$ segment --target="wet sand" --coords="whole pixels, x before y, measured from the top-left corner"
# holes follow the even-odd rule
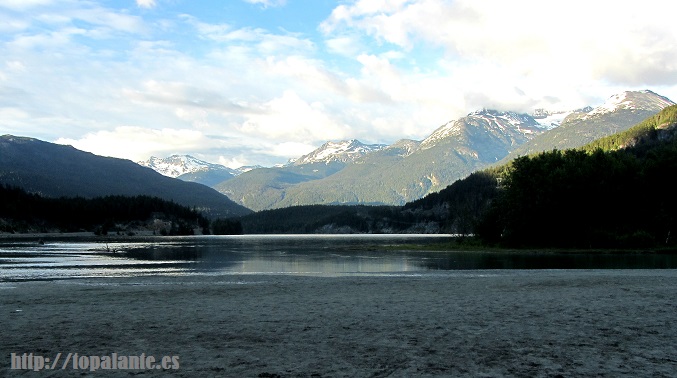
[[[50,356],[58,352],[85,355],[179,355],[181,368],[172,371],[134,370],[133,375],[265,377],[306,377],[517,376],[529,377],[628,376],[674,377],[677,370],[677,270],[593,270],[589,271],[467,271],[418,276],[356,277],[316,277],[265,275],[112,278],[10,283],[0,284],[0,318],[2,341],[0,348],[0,373],[9,376],[73,376],[81,372],[55,370],[36,373],[9,370],[10,353],[35,353]],[[94,373],[129,377],[130,371]]]

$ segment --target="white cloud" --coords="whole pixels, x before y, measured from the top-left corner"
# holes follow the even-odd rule
[[[173,153],[185,153],[213,145],[201,132],[189,129],[153,129],[129,126],[122,126],[110,131],[101,131],[90,133],[78,139],[60,138],[55,143],[71,145],[75,148],[105,156],[124,158],[136,161],[144,160],[151,156],[167,156]]]
[[[255,44],[257,53],[265,55],[266,54],[281,53],[288,54],[294,51],[311,51],[315,48],[313,42],[307,39],[291,34],[272,34],[263,29],[257,28],[247,28],[233,29],[227,25],[206,25],[202,23],[198,25],[198,30],[202,33],[204,37],[222,43],[236,43]]]
[[[338,6],[322,26],[322,30],[329,35],[335,31],[359,30],[376,39],[409,50],[422,43],[445,48],[450,59],[466,61],[487,66],[486,62],[492,62],[515,75],[535,81],[564,75],[568,78],[579,78],[573,83],[582,83],[595,79],[630,85],[654,84],[662,79],[677,82],[676,50],[671,47],[677,45],[677,28],[671,18],[677,11],[677,3],[669,3],[659,0],[647,0],[641,7],[631,2],[574,0],[563,2],[546,2],[534,0],[521,0],[508,2],[501,0],[478,1],[470,0],[447,1],[443,0],[426,0],[387,2],[390,6],[383,8],[383,0],[361,0],[349,5]]]
[[[54,0],[4,0],[0,3],[0,7],[3,7],[16,10],[23,10],[37,6],[47,5],[54,2]]]
[[[273,7],[277,7],[286,5],[287,0],[243,0],[246,2],[252,4],[256,4],[260,5],[264,8]]]
[[[348,136],[350,129],[345,125],[339,123],[326,112],[321,103],[309,103],[303,100],[294,91],[285,91],[283,95],[262,105],[260,113],[248,117],[246,121],[240,126],[240,131],[246,134],[270,140],[303,141],[319,141],[344,138]]]
[[[146,32],[146,26],[142,19],[136,16],[114,11],[106,8],[96,7],[90,8],[78,8],[65,12],[64,16],[71,17],[75,19],[84,21],[93,25],[109,28],[113,30],[129,33],[139,34]]]
[[[247,158],[243,156],[231,157],[219,156],[217,163],[233,169],[239,168],[243,166],[252,165]]]
[[[0,15],[0,32],[5,33],[14,33],[22,31],[26,29],[30,26],[30,23],[23,20],[17,19],[1,14]]]
[[[354,35],[341,35],[339,36],[325,39],[325,44],[327,48],[331,53],[341,55],[348,57],[352,57],[356,56],[361,53],[367,49],[361,42],[358,36]]]
[[[137,6],[141,7],[142,8],[154,8],[157,4],[156,0],[136,0]]]
[[[314,150],[319,146],[307,143],[291,142],[282,142],[274,145],[268,150],[266,152],[274,156],[284,157],[288,159],[292,157],[299,157],[310,152]]]

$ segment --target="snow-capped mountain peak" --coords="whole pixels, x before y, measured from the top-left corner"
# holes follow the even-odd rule
[[[522,114],[510,111],[504,112],[488,109],[483,109],[475,111],[469,114],[468,117],[475,118],[483,119],[492,122],[502,121],[517,127],[519,126],[526,125],[537,126],[538,124],[532,117],[526,114]]]
[[[462,125],[457,121],[450,121],[437,129],[429,136],[421,142],[420,147],[425,148],[433,145],[437,143],[438,141],[452,137],[460,135],[462,132]]]
[[[488,109],[482,109],[473,112],[458,120],[449,122],[436,130],[427,138],[423,140],[420,146],[421,149],[427,149],[446,139],[459,137],[466,132],[469,128],[482,129],[491,133],[506,134],[517,134],[528,136],[542,132],[546,129],[529,115],[512,112],[504,112]]]
[[[230,169],[222,165],[209,163],[189,155],[173,155],[166,158],[151,157],[150,159],[137,163],[143,166],[148,167],[166,176],[175,178],[187,173],[192,173],[209,170],[222,170],[231,171]]]
[[[612,96],[605,101],[605,103],[595,108],[585,116],[586,119],[596,116],[613,112],[624,109],[629,110],[641,109],[646,110],[652,109],[658,111],[668,106],[676,104],[665,97],[659,95],[649,90],[643,90],[641,91],[626,91]]]
[[[308,154],[304,155],[297,159],[290,160],[289,164],[296,165],[315,163],[346,162],[351,162],[373,151],[377,151],[386,147],[386,145],[378,144],[366,145],[355,139],[336,142],[327,142],[317,149]]]

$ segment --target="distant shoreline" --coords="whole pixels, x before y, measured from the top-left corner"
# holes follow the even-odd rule
[[[149,237],[156,236],[161,237],[158,235],[153,235],[152,232],[144,233],[146,232],[138,232],[133,235],[118,235],[113,233],[106,235],[97,235],[93,232],[71,232],[65,233],[55,232],[51,233],[0,233],[0,240],[15,240],[19,239],[23,240],[40,239],[58,239],[62,238],[71,239],[90,239],[88,238],[104,240],[105,239],[129,239],[137,237]]]
[[[652,248],[593,248],[589,249],[543,248],[526,247],[522,248],[513,248],[457,243],[462,237],[446,234],[244,234],[236,236],[247,237],[301,237],[352,237],[357,237],[375,235],[385,237],[411,236],[430,237],[447,237],[455,239],[446,243],[418,244],[414,241],[410,243],[394,244],[385,249],[430,252],[507,253],[517,253],[592,254],[677,254],[677,249],[656,247]],[[51,233],[0,233],[0,242],[13,240],[22,241],[35,241],[35,242],[66,239],[76,241],[131,241],[152,238],[163,239],[173,237],[154,234],[149,231],[135,233],[134,235],[120,234],[97,235],[93,232]],[[182,237],[227,236],[225,235],[188,235]],[[365,239],[365,248],[369,248],[369,239]]]

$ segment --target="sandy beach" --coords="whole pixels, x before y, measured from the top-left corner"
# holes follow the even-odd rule
[[[70,376],[84,373],[71,370],[48,370],[37,372],[10,370],[10,353],[102,355],[179,355],[181,367],[177,370],[99,371],[92,375],[149,375],[259,377],[397,377],[423,376],[524,377],[633,376],[674,377],[677,367],[677,270],[505,271],[468,271],[418,276],[322,277],[282,275],[245,275],[85,279],[0,283],[2,338],[0,357],[2,376]]]

